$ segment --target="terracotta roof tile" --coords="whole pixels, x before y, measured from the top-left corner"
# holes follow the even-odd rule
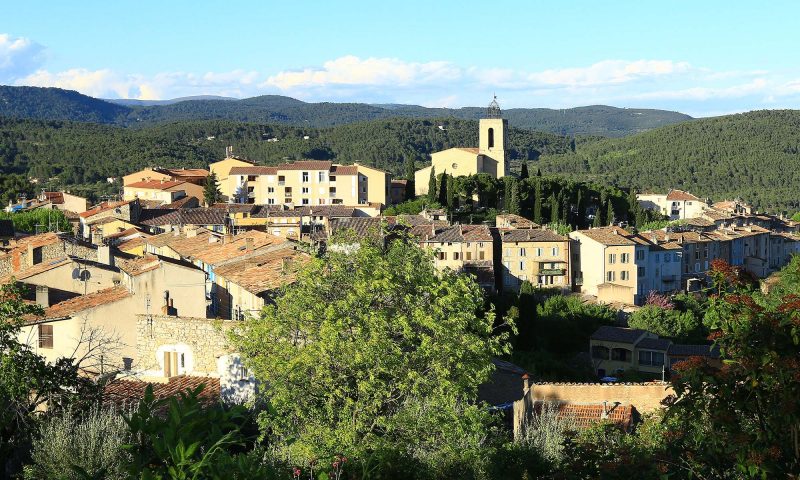
[[[125,186],[126,187],[143,189],[158,190],[168,190],[186,183],[185,181],[171,181],[149,180],[132,183]]]
[[[126,241],[116,246],[117,249],[124,252],[128,252],[146,244],[146,241],[144,237],[136,237]]]
[[[612,227],[602,227],[576,231],[593,240],[606,245],[633,245],[637,243],[630,238],[630,233],[619,227],[614,226]]]
[[[136,276],[149,271],[156,270],[160,265],[160,261],[157,256],[150,254],[143,255],[145,256],[131,259],[118,259],[116,265],[124,272],[132,276]]]
[[[354,165],[349,165],[345,166],[341,165],[332,165],[331,167],[330,174],[335,175],[358,175],[358,167]]]
[[[675,189],[667,193],[666,199],[669,201],[702,201],[701,199],[687,192],[680,190]]]
[[[527,228],[523,229],[519,229],[504,231],[501,235],[502,242],[556,242],[567,241],[568,237],[560,235],[553,231],[548,229],[540,229]]]
[[[558,416],[563,419],[569,419],[577,428],[584,429],[588,428],[597,423],[603,421],[609,421],[620,426],[622,429],[627,429],[633,424],[633,415],[634,409],[632,405],[611,404],[605,406],[602,404],[583,404],[557,403],[558,412]],[[534,407],[534,412],[540,415],[543,405],[541,401],[537,401]]]
[[[232,167],[229,173],[231,175],[276,175],[278,171],[278,167],[270,166],[242,166]]]
[[[220,398],[220,383],[219,378],[192,376],[179,376],[170,378],[166,383],[154,382],[150,383],[134,379],[116,379],[105,385],[103,392],[103,403],[122,407],[129,407],[133,406],[143,399],[146,387],[152,385],[155,398],[160,399],[175,397],[187,390],[193,390],[204,384],[204,388],[200,395],[201,401],[207,405],[218,402]]]
[[[216,269],[214,273],[227,280],[240,286],[249,292],[258,295],[275,290],[284,285],[294,282],[298,268],[311,261],[311,256],[303,252],[289,248],[285,248],[230,263]]]
[[[114,303],[125,299],[133,295],[124,287],[117,286],[73,298],[53,305],[45,309],[43,317],[28,317],[27,320],[31,323],[35,323],[43,321],[69,317],[76,313],[103,305]]]
[[[279,170],[322,170],[329,171],[333,163],[329,161],[309,160],[304,160],[302,161],[298,161],[277,166]]]
[[[133,201],[119,201],[115,202],[104,202],[98,205],[87,211],[79,214],[83,218],[88,218],[99,213],[131,203]]]

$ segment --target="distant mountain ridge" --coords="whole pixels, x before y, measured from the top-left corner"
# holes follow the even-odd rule
[[[309,103],[285,96],[269,95],[240,99],[212,96],[185,97],[161,101],[144,101],[129,99],[101,100],[72,91],[54,88],[0,86],[0,116],[22,119],[76,121],[128,126],[151,125],[186,120],[214,120],[221,119],[257,123],[278,123],[319,128],[395,117],[429,119],[449,117],[466,120],[480,119],[485,113],[485,107],[466,107],[455,109],[392,104],[374,105],[359,103]],[[628,109],[598,105],[557,110],[541,108],[518,108],[504,110],[504,115],[512,126],[563,135],[590,135],[620,137],[653,129],[662,126],[692,120],[690,116],[677,112],[649,109]]]

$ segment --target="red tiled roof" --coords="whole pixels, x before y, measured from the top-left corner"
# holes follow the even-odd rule
[[[701,201],[701,199],[687,192],[680,190],[672,190],[667,194],[666,199],[669,201]]]
[[[614,226],[612,227],[602,227],[576,231],[579,233],[602,244],[609,245],[634,245],[636,242],[629,237],[630,233],[619,227]]]
[[[124,187],[144,189],[157,190],[166,190],[187,183],[184,181],[171,181],[149,180],[132,183]]]
[[[210,175],[210,171],[203,169],[186,169],[166,168],[165,171],[172,175],[176,177],[206,177]]]
[[[49,320],[69,317],[76,313],[103,305],[114,303],[129,297],[133,295],[124,287],[118,286],[80,296],[58,303],[46,308],[42,317],[34,316],[28,317],[29,323],[35,323],[44,320]]]
[[[50,202],[54,204],[64,204],[64,196],[62,192],[43,192],[42,194],[45,200]]]
[[[148,254],[144,256],[127,260],[119,259],[117,262],[117,266],[124,272],[132,276],[136,276],[149,271],[157,269],[160,265],[160,261],[158,257],[154,255]]]
[[[257,166],[244,166],[232,167],[228,175],[275,175],[278,171],[278,167],[270,166]]]
[[[144,237],[136,237],[132,239],[124,242],[116,246],[117,249],[124,252],[127,252],[143,245],[147,242]]]
[[[104,211],[128,204],[132,201],[118,201],[116,202],[104,202],[96,206],[91,209],[84,212],[80,213],[80,217],[87,218]]]
[[[299,161],[278,166],[278,170],[324,170],[329,171],[333,163],[329,161],[309,160],[305,160],[303,161]]]
[[[349,165],[345,166],[341,165],[332,165],[330,172],[331,174],[340,175],[358,175],[358,167],[354,165]]]
[[[146,387],[152,385],[155,398],[160,399],[175,397],[187,390],[194,390],[203,384],[204,388],[200,394],[201,401],[208,405],[219,401],[220,395],[220,382],[218,378],[191,376],[178,376],[170,378],[166,383],[149,382],[133,379],[116,379],[105,385],[103,392],[103,403],[120,407],[131,406],[136,404],[143,399]]]

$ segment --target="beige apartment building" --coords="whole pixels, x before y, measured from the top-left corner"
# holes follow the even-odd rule
[[[637,194],[637,199],[642,207],[647,209],[656,211],[664,215],[668,216],[670,220],[683,220],[698,217],[710,207],[707,202],[687,192],[680,190],[674,189],[665,194],[647,193]]]
[[[572,241],[572,267],[573,282],[580,287],[582,293],[594,296],[601,302],[634,305],[640,303],[648,293],[645,289],[646,282],[639,282],[640,278],[648,274],[647,266],[649,249],[649,243],[641,237],[634,236],[621,228],[614,226],[575,231],[568,234]]]
[[[434,266],[441,271],[448,268],[456,272],[467,272],[473,274],[482,287],[491,291],[495,290],[493,250],[494,240],[488,227],[484,225],[443,225],[435,223],[414,226],[410,229],[411,234],[417,238],[421,247],[434,251]]]
[[[568,291],[571,287],[569,263],[570,255],[570,242],[568,237],[560,235],[548,229],[516,229],[501,232],[502,250],[502,277],[504,290],[517,291],[523,282],[527,281],[537,287],[558,288]]]
[[[508,154],[505,148],[508,144],[508,122],[501,117],[501,112],[495,98],[489,106],[486,118],[480,119],[479,124],[479,144],[478,148],[470,147],[457,147],[437,152],[431,154],[431,166],[415,171],[415,195],[427,194],[430,175],[432,168],[437,176],[444,173],[454,176],[468,176],[483,173],[488,174],[496,178],[501,178],[509,174]]]
[[[135,199],[150,200],[167,204],[171,203],[183,197],[195,197],[202,201],[203,195],[203,186],[183,181],[161,180],[145,180],[124,185],[123,190],[123,200],[128,201]]]
[[[230,168],[226,182],[221,182],[221,192],[232,202],[271,205],[291,204],[297,206],[332,205],[353,206],[371,204],[387,205],[390,192],[390,175],[384,171],[356,163],[352,165],[340,165],[327,161],[305,160],[272,167],[250,165],[246,166],[237,165]]]

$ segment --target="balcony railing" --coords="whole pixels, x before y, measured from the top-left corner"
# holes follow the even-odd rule
[[[539,272],[540,275],[558,276],[562,276],[566,274],[566,269],[560,269],[556,268],[554,269],[550,268],[552,269],[541,269]]]

